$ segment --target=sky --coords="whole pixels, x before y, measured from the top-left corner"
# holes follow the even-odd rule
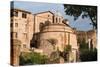
[[[72,27],[78,29],[76,30],[87,31],[92,29],[92,25],[90,25],[91,21],[89,18],[81,19],[83,18],[79,17],[78,20],[74,21],[74,17],[66,15],[64,11],[64,7],[63,4],[57,3],[47,3],[39,2],[35,2],[31,1],[33,2],[29,1],[14,1],[14,8],[23,9],[21,10],[26,10],[34,14],[37,13],[47,11],[51,11],[55,13],[55,12],[59,12],[64,18],[64,19],[68,19],[69,21],[69,25]]]

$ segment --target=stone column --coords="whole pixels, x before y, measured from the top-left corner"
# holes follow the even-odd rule
[[[20,52],[20,46],[21,42],[17,40],[12,40],[11,45],[11,65],[16,66],[20,65],[19,64],[19,60]]]
[[[92,40],[90,39],[88,39],[88,42],[89,50],[91,46],[89,45],[91,45],[90,41]]]

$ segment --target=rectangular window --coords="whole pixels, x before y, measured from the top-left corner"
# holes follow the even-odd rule
[[[13,17],[13,11],[10,12],[10,17]]]
[[[18,23],[15,23],[15,27],[18,27]]]
[[[14,19],[12,18],[10,20],[12,23]]]
[[[15,34],[16,39],[18,36],[17,31]]]
[[[10,26],[11,27],[13,27],[13,23],[11,21]]]
[[[14,38],[18,38],[18,33],[17,32],[13,32],[13,34]]]
[[[10,33],[11,39],[13,39],[13,32]]]
[[[22,13],[22,18],[26,18],[27,16],[27,14],[26,13]]]
[[[12,11],[11,13],[11,17],[15,16],[18,17],[18,11]]]

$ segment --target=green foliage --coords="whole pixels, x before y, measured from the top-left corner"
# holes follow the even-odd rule
[[[22,53],[20,57],[20,65],[25,65],[38,64],[45,64],[46,63],[48,59],[45,55],[41,55],[38,53],[34,53],[36,52],[32,53]]]
[[[66,45],[64,49],[65,52],[67,52],[71,51],[71,45]]]
[[[79,46],[80,48],[79,47],[80,53],[80,60],[83,61],[96,61],[97,59],[97,50],[95,49],[89,49],[88,44],[87,44],[85,39],[83,39],[82,42],[81,41]]]
[[[89,17],[92,22],[92,24],[95,28],[96,30],[97,28],[97,6],[92,6],[78,5],[72,5],[64,4],[64,7],[66,15],[74,16],[74,20],[77,20],[79,17],[80,15],[83,19]]]
[[[80,51],[86,49],[88,49],[88,42],[87,44],[85,39],[83,39],[82,42],[81,41],[79,46],[80,48],[79,47]]]
[[[53,51],[55,52],[52,52],[50,56],[48,64],[49,63],[50,64],[55,63],[59,63],[60,55],[58,51]]]
[[[52,52],[50,58],[53,59],[59,58],[59,52],[55,51],[56,52]]]
[[[69,44],[65,46],[64,51],[62,54],[63,54],[62,57],[63,57],[65,62],[67,62],[68,61],[69,53],[70,52],[72,47],[71,48],[71,44],[70,46]]]
[[[85,61],[97,61],[97,50],[95,49],[93,50],[85,50],[81,51],[80,56],[80,60],[84,62]]]

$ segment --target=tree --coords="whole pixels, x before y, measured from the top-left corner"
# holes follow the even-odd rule
[[[97,49],[93,49],[95,50],[83,50],[80,54],[80,59],[82,62],[89,61],[97,61]]]
[[[77,20],[80,15],[83,19],[89,17],[92,22],[91,24],[92,24],[95,29],[97,29],[97,6],[87,6],[83,5],[85,6],[81,5],[72,5],[64,4],[64,7],[66,15],[74,16],[74,20]]]
[[[89,49],[88,44],[88,42],[87,44],[85,39],[84,37],[80,43],[79,48],[80,51],[87,49]]]
[[[79,46],[80,54],[80,59],[82,62],[89,61],[96,61],[97,59],[97,49],[92,50],[94,49],[89,49],[88,44],[87,44],[85,39],[83,39],[82,42],[81,41]]]
[[[72,45],[67,44],[69,45],[66,45],[64,49],[63,56],[65,61],[70,61],[68,60],[69,56],[69,52],[70,52],[72,47],[70,46]]]

